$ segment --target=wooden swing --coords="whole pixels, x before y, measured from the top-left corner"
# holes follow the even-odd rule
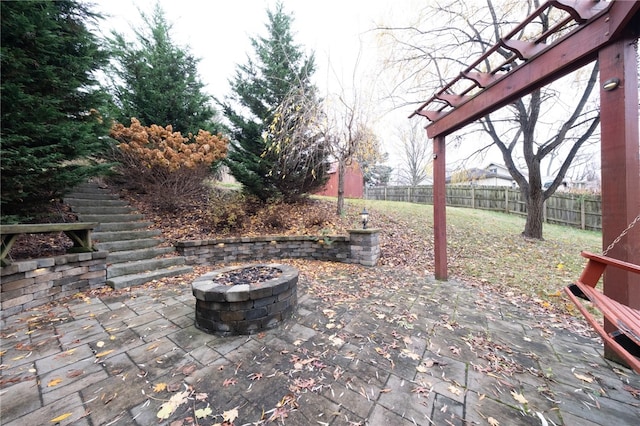
[[[566,293],[586,319],[607,345],[626,363],[636,372],[640,374],[640,310],[632,308],[612,299],[596,288],[598,283],[606,268],[617,268],[640,275],[640,266],[608,257],[605,254],[640,220],[640,214],[635,219],[607,249],[602,255],[582,251],[581,255],[589,260],[577,281],[564,289]],[[603,324],[598,321],[587,309],[582,300],[589,300],[615,328],[613,332],[607,332]],[[639,288],[632,291],[640,291]]]

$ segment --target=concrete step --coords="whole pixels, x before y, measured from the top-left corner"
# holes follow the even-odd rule
[[[152,230],[147,229],[143,230],[121,231],[106,232],[102,231],[92,233],[92,240],[97,243],[104,242],[124,241],[138,239],[142,239],[153,238],[161,235],[163,233],[159,230]]]
[[[175,251],[175,247],[151,247],[153,248],[148,248],[132,250],[110,252],[108,255],[108,262],[113,265],[114,264],[123,263],[129,261],[135,261],[147,259],[152,259]]]
[[[107,189],[97,187],[93,187],[84,185],[80,185],[68,193],[64,198],[71,198],[94,199],[94,198],[101,199],[109,199],[116,200],[120,198],[118,195],[113,193]]]
[[[143,284],[152,280],[170,276],[176,276],[192,272],[192,268],[188,266],[175,266],[146,273],[142,273],[130,275],[126,275],[108,279],[105,283],[115,289],[120,289],[132,286]]]
[[[80,215],[101,215],[124,214],[129,214],[135,211],[129,206],[79,206],[71,204],[72,210],[76,213]]]
[[[109,265],[107,273],[107,279],[127,275],[131,275],[159,270],[177,266],[184,265],[185,261],[184,257],[166,257],[168,258],[149,259],[115,264]]]
[[[133,222],[116,222],[100,223],[94,230],[94,234],[97,232],[106,232],[125,231],[142,230],[147,228],[152,225],[152,222],[140,221],[135,221]]]
[[[123,206],[128,206],[128,204],[125,200],[119,199],[98,199],[76,198],[64,197],[64,203],[74,207],[95,207],[102,206],[106,207]]]
[[[155,239],[143,239],[124,241],[120,241],[97,243],[94,246],[99,250],[105,250],[110,252],[124,251],[148,248],[155,247],[164,241],[161,239]]]
[[[143,220],[144,216],[141,214],[109,214],[105,215],[99,214],[79,214],[78,216],[80,221],[87,222],[111,223],[116,222],[133,222]]]

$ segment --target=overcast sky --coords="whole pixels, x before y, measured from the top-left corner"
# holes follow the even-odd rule
[[[319,1],[297,0],[282,0],[285,12],[293,16],[294,41],[308,53],[314,52],[317,66],[315,82],[324,94],[348,89],[352,84],[356,58],[360,55],[358,72],[374,74],[378,56],[376,34],[372,30],[377,24],[406,21],[421,2],[417,0],[325,0]],[[229,94],[228,80],[234,76],[237,65],[246,63],[248,54],[254,55],[249,38],[266,35],[267,9],[275,10],[276,0],[159,0],[168,21],[172,24],[172,39],[177,43],[188,48],[190,52],[200,59],[199,74],[209,93],[219,99]],[[106,16],[99,27],[103,35],[108,35],[112,29],[128,35],[128,40],[135,40],[130,28],[141,26],[142,22],[138,9],[151,16],[157,0],[93,0],[97,11]],[[376,131],[381,137],[385,149],[392,157],[390,164],[395,167],[398,162],[399,151],[395,128],[399,125],[409,125],[408,115],[413,111],[409,108],[389,112],[386,107],[375,120]],[[357,78],[355,83],[367,87],[372,85],[363,78]]]
[[[231,1],[205,0],[160,0],[161,5],[169,22],[173,25],[172,34],[174,41],[186,47],[201,60],[199,69],[201,78],[212,95],[219,97],[228,92],[228,79],[233,76],[237,64],[244,64],[248,53],[253,53],[249,38],[266,35],[267,8],[275,9],[276,0],[235,0]],[[328,76],[347,74],[348,80],[361,44],[365,56],[374,56],[375,35],[367,32],[383,20],[388,21],[395,11],[404,10],[400,5],[409,5],[410,0],[391,2],[387,0],[327,0],[319,1],[295,0],[283,0],[285,12],[293,15],[294,40],[308,52],[315,52],[318,69],[315,76],[317,84],[324,88]],[[138,8],[148,14],[152,13],[157,0],[94,0],[98,11],[106,16],[101,26],[105,35],[112,29],[125,33],[141,25],[142,21],[138,13]]]

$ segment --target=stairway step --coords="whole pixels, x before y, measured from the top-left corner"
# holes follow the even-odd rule
[[[92,233],[92,240],[97,243],[104,242],[125,241],[129,240],[153,238],[161,235],[163,233],[159,230],[154,230],[146,229],[144,230],[120,231],[107,232],[101,231]]]
[[[78,216],[80,221],[89,222],[109,223],[118,222],[133,222],[143,220],[144,216],[141,214],[113,214],[109,215],[93,214],[79,214]]]
[[[110,265],[107,272],[107,279],[126,275],[130,275],[154,271],[157,270],[164,269],[185,264],[185,259],[182,257],[165,257],[167,258],[150,259],[114,264]]]
[[[150,248],[131,250],[110,252],[107,259],[108,263],[112,265],[129,261],[135,261],[155,258],[175,251],[175,247],[154,247]]]
[[[90,200],[107,201],[112,200],[110,201],[120,200],[120,197],[117,195],[109,193],[80,193],[74,192],[67,194],[67,197],[71,199],[77,199],[82,198],[80,199]]]
[[[125,200],[119,199],[97,199],[77,198],[65,197],[63,200],[65,204],[75,207],[96,207],[103,206],[107,207],[124,206],[130,206]]]
[[[129,214],[135,211],[134,209],[129,206],[83,206],[71,205],[74,212],[81,215],[101,215],[124,214]]]
[[[143,284],[152,280],[170,276],[176,276],[192,272],[193,268],[189,266],[175,266],[146,273],[142,273],[130,275],[126,275],[108,279],[105,283],[115,289],[121,289],[132,286]]]
[[[118,241],[97,243],[93,245],[100,250],[105,250],[111,252],[123,251],[155,247],[162,243],[164,239],[137,239],[139,240]]]
[[[140,221],[136,221],[132,222],[113,222],[99,223],[98,227],[94,228],[94,235],[98,232],[106,232],[127,231],[142,230],[147,228],[152,225],[152,222]]]

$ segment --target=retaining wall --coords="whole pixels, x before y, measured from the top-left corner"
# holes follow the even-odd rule
[[[108,252],[104,251],[67,254],[54,257],[20,261],[15,262],[7,266],[0,268],[0,297],[1,303],[0,318],[4,318],[31,308],[72,295],[80,291],[105,285],[107,267],[106,260]]]
[[[367,229],[365,230],[349,230],[349,236],[264,236],[185,241],[176,243],[176,248],[180,255],[184,256],[187,264],[215,264],[231,262],[240,262],[295,258],[314,259],[347,263],[356,263],[368,266],[374,266],[380,257],[379,238],[379,229]]]

